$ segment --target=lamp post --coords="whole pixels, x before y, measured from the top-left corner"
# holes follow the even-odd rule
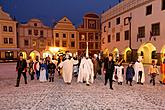
[[[129,47],[131,50],[131,62],[133,60],[132,57],[133,57],[133,53],[132,46],[131,47],[132,43],[131,40],[132,40],[131,36],[132,26],[131,22],[132,20],[132,14],[131,12],[129,18],[128,16],[129,28]]]

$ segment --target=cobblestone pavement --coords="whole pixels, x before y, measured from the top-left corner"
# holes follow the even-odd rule
[[[121,86],[114,82],[114,90],[110,90],[108,85],[104,87],[103,82],[104,82],[103,77],[98,77],[94,84],[88,87],[84,84],[80,84],[76,83],[76,79],[74,78],[71,85],[64,84],[62,78],[56,78],[54,83],[45,82],[47,83],[40,83],[36,80],[32,81],[29,80],[26,86],[22,78],[20,86],[19,88],[14,87],[16,80],[15,64],[0,64],[0,70],[1,68],[0,75],[0,110],[29,110],[27,109],[34,110],[165,110],[165,86],[158,83],[158,78],[157,81],[156,86],[152,86],[152,85],[148,83],[149,78],[144,85],[139,85],[135,84],[131,87],[125,84]]]

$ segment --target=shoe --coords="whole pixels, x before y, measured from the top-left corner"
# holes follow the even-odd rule
[[[86,86],[91,86],[88,84],[86,84]]]
[[[160,82],[161,85],[162,83],[162,81],[158,81]]]
[[[143,83],[140,84],[143,85]]]
[[[19,87],[19,85],[17,85],[14,87]]]
[[[111,90],[115,90],[111,87],[110,88]]]
[[[132,86],[132,84],[129,85]]]
[[[152,79],[151,78],[150,83],[152,83]]]

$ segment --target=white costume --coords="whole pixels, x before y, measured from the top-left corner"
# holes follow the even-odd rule
[[[144,69],[143,65],[141,61],[142,61],[142,56],[140,56],[139,55],[138,60],[135,64],[134,66],[135,74],[134,78],[132,79],[134,80],[138,83],[144,83],[145,81],[145,76]],[[142,72],[142,76],[141,81],[139,81],[139,72]]]
[[[124,67],[122,66],[117,66],[115,67],[118,79],[118,82],[123,82],[123,71]]]
[[[63,66],[63,74],[62,75],[65,83],[71,83],[73,70],[73,61],[68,59],[70,57],[66,56],[67,59],[59,64],[59,67],[62,68]]]
[[[92,61],[89,57],[88,52],[88,42],[87,42],[86,57],[88,58],[83,57],[80,64],[80,68],[78,76],[78,82],[81,82],[86,81],[86,84],[88,84],[90,83],[88,82],[93,83],[94,73],[93,65]]]

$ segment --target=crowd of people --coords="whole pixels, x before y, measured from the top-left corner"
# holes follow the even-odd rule
[[[27,83],[27,73],[29,73],[31,80],[38,80],[41,82],[54,82],[55,74],[59,77],[63,78],[64,83],[70,85],[73,77],[77,77],[77,83],[84,83],[88,86],[90,86],[94,82],[98,75],[104,75],[105,79],[104,85],[108,85],[107,84],[109,80],[109,86],[112,91],[113,89],[113,82],[117,82],[120,85],[122,85],[124,81],[128,84],[128,82],[131,87],[132,85],[133,80],[138,84],[139,84],[143,85],[145,81],[145,77],[146,75],[144,71],[144,67],[142,61],[143,57],[141,56],[140,55],[135,63],[130,62],[127,67],[128,68],[124,69],[123,62],[122,58],[116,61],[114,61],[113,56],[113,54],[109,54],[109,56],[104,58],[100,57],[96,54],[95,53],[93,57],[89,55],[87,51],[86,53],[81,56],[82,57],[74,56],[72,58],[72,54],[68,53],[64,55],[59,55],[58,59],[52,59],[48,56],[47,58],[43,59],[39,59],[39,57],[36,57],[35,62],[34,60],[30,58],[27,60],[23,59],[23,55],[22,52],[19,56],[19,60],[17,62],[16,70],[18,73],[16,85],[16,87],[19,87],[21,75],[23,75],[25,83],[26,85]],[[160,82],[161,84],[165,84],[165,59],[164,62],[160,65],[161,67],[161,72],[159,72],[155,59],[154,61],[153,59],[152,63],[149,68],[148,75],[150,75],[151,80],[150,81],[154,86],[155,84],[155,77],[161,73],[161,77]],[[125,80],[124,77],[125,75]]]

